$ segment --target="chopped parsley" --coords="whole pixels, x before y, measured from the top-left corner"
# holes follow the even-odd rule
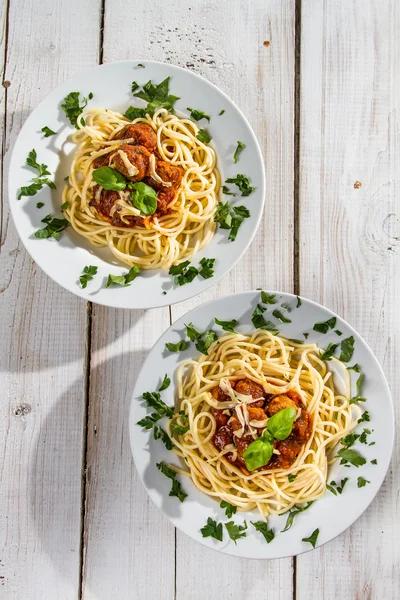
[[[218,116],[222,116],[225,112],[225,109],[223,109],[219,112]]]
[[[314,549],[315,547],[319,533],[319,529],[318,528],[314,530],[310,537],[306,538],[302,538],[302,541],[310,543],[313,547]]]
[[[209,517],[207,520],[207,524],[200,530],[203,537],[211,537],[217,540],[222,542],[223,538],[223,528],[222,523],[218,523],[214,520]]]
[[[131,85],[131,92],[134,93],[138,88],[139,90],[140,86],[136,81],[133,81]]]
[[[172,450],[173,446],[173,444],[170,438],[163,428],[159,425],[155,425],[154,428],[153,432],[153,436],[155,440],[161,439],[161,440],[164,444],[166,446],[167,450]]]
[[[359,424],[363,422],[369,422],[370,420],[370,416],[368,411],[364,411],[364,412],[358,421]]]
[[[262,303],[267,304],[274,304],[276,303],[275,294],[268,294],[264,291],[261,291],[261,299]]]
[[[129,286],[132,281],[136,278],[140,270],[138,266],[134,265],[125,275],[117,275],[109,274],[108,279],[106,284],[106,288],[107,288],[114,284],[122,286]]]
[[[301,298],[298,295],[297,298],[296,308],[299,308],[301,306],[302,302]]]
[[[349,449],[343,448],[337,452],[337,456],[341,458],[340,464],[345,464],[349,463],[358,468],[360,466],[366,463],[366,459],[360,455],[357,451]]]
[[[145,84],[143,86],[141,90],[133,95],[149,103],[142,110],[134,107],[129,107],[124,116],[132,120],[136,118],[146,116],[147,113],[152,117],[156,109],[163,107],[171,113],[174,113],[174,104],[179,98],[173,95],[169,94],[169,86],[170,76],[157,85],[150,80]]]
[[[201,120],[203,118],[208,120],[209,123],[210,121],[210,116],[202,111],[188,107],[187,106],[187,110],[190,111],[191,111],[190,114],[191,118],[197,121]]]
[[[60,208],[62,212],[63,211],[66,210],[69,206],[69,205],[68,201],[67,201],[63,203]]]
[[[350,433],[345,437],[340,440],[340,442],[345,448],[349,448],[357,441],[360,436],[359,434],[354,433]]]
[[[357,482],[357,487],[359,488],[363,487],[368,483],[369,485],[370,481],[368,480],[367,480],[363,477],[358,477]]]
[[[213,267],[216,259],[212,258],[203,258],[200,260],[200,264],[202,268],[198,271],[198,274],[205,279],[207,279],[213,277],[214,273],[214,271]]]
[[[309,335],[309,333],[303,333],[303,336],[306,338],[304,339],[308,339]]]
[[[223,509],[225,509],[225,513],[228,518],[231,518],[233,514],[235,514],[237,510],[237,507],[232,505],[229,503],[225,501],[223,501],[220,503],[220,507]]]
[[[40,221],[46,224],[46,227],[35,232],[35,237],[41,239],[45,239],[53,237],[57,240],[59,240],[61,232],[69,226],[69,222],[65,219],[61,219],[53,217],[50,214]]]
[[[189,431],[190,427],[189,425],[184,425],[182,426],[175,423],[172,423],[170,427],[171,427],[172,432],[176,434],[177,435],[183,435]]]
[[[238,174],[237,176],[232,178],[228,178],[225,183],[231,183],[237,185],[237,186],[241,192],[242,197],[243,196],[248,196],[253,192],[255,188],[250,185],[250,181],[249,178],[242,174]]]
[[[258,532],[259,531],[264,537],[268,544],[269,543],[274,539],[275,535],[273,530],[272,529],[268,529],[268,526],[266,522],[262,521],[257,521],[259,522],[251,522],[251,523],[255,528]]]
[[[158,391],[160,392],[163,391],[168,388],[171,382],[171,381],[167,374],[165,374],[164,378]]]
[[[164,401],[162,400],[159,392],[146,392],[142,394],[142,398],[145,402],[147,407],[154,409],[161,417],[165,417],[172,418],[174,414],[173,408],[166,405]]]
[[[156,466],[164,475],[172,480],[172,486],[170,491],[169,496],[176,496],[182,503],[187,496],[187,495],[181,488],[180,482],[176,479],[177,474],[174,470],[167,466],[164,462],[159,462]]]
[[[337,495],[337,493],[342,494],[344,488],[348,480],[347,476],[346,478],[342,479],[340,485],[336,484],[336,482],[331,480],[330,484],[326,484],[327,489],[333,493],[335,495]]]
[[[360,397],[360,390],[361,386],[364,376],[359,365],[356,363],[355,365],[348,367],[347,366],[347,370],[352,370],[359,374],[359,376],[356,382],[357,394],[355,397],[350,400],[350,404],[352,404],[358,401],[366,401],[366,399]]]
[[[297,477],[299,475],[295,474],[292,474],[288,475],[288,480],[290,483],[294,481]]]
[[[186,330],[186,334],[189,339],[194,342],[202,336],[201,332],[197,331],[191,322],[187,326],[185,323]]]
[[[146,110],[142,108],[134,107],[132,107],[132,106],[128,108],[124,114],[124,116],[128,119],[132,121],[138,118],[144,118],[146,115]]]
[[[276,335],[278,331],[274,323],[270,321],[266,321],[263,315],[265,310],[262,306],[258,304],[254,310],[252,314],[252,323],[256,329],[264,329]]]
[[[85,266],[80,277],[80,283],[82,288],[86,288],[89,280],[90,282],[97,273],[98,267],[96,266]]]
[[[354,349],[354,343],[355,341],[353,336],[351,336],[341,341],[341,348],[340,361],[345,362],[349,362],[351,359],[353,355]]]
[[[309,501],[304,507],[296,506],[291,509],[290,509],[288,517],[286,523],[285,528],[281,531],[284,532],[288,530],[292,527],[294,520],[294,519],[299,513],[303,512],[309,508],[313,503],[313,501]]]
[[[304,340],[290,339],[287,340],[292,343],[301,345],[304,344]]]
[[[48,127],[49,126],[45,126],[40,130],[44,133],[44,137],[46,137],[46,138],[51,136],[56,135],[56,132],[55,132]]]
[[[227,331],[232,333],[236,333],[235,331],[235,327],[238,321],[234,319],[230,321],[223,321],[216,318],[214,320],[217,325],[221,326],[224,331]]]
[[[245,147],[245,145],[243,142],[239,141],[237,143],[237,147],[234,153],[233,158],[233,162],[236,164],[238,161],[239,156],[242,151]]]
[[[319,358],[322,360],[329,361],[331,360],[337,347],[338,347],[338,344],[335,344],[329,343],[327,349],[319,354]]]
[[[327,333],[329,329],[333,329],[335,327],[336,323],[336,317],[332,317],[325,322],[316,323],[313,328],[314,331],[325,334]]]
[[[371,430],[366,428],[365,428],[359,437],[359,442],[366,445],[368,443],[367,436],[371,434]],[[371,445],[370,443],[369,445]]]
[[[341,337],[342,333],[341,331],[336,329],[335,332],[339,337],[340,335]]]
[[[224,186],[223,184],[222,189],[223,194],[227,195],[236,196],[236,194],[235,193],[230,191],[228,187],[225,184]]]
[[[141,63],[139,63],[138,62],[137,67],[145,68],[145,65]]]
[[[55,185],[52,181],[45,177],[45,175],[50,175],[50,173],[47,169],[47,165],[38,163],[37,160],[37,154],[34,148],[29,153],[26,160],[26,164],[31,167],[38,171],[39,177],[32,178],[33,183],[28,186],[22,186],[18,196],[18,201],[23,196],[31,196],[36,195],[37,192],[41,190],[44,185],[48,185],[51,189],[56,189]]]
[[[22,186],[19,193],[18,198],[18,200],[20,200],[22,196],[31,196],[36,195],[36,193],[42,189],[43,185],[42,184],[34,183],[30,184],[32,185],[26,186]]]
[[[39,164],[37,161],[37,154],[34,148],[29,153],[26,162],[27,165],[37,170],[38,172],[39,177],[41,177],[45,175],[50,175],[50,173],[47,169],[47,165],[43,164]]]
[[[197,132],[196,137],[200,142],[201,142],[206,144],[210,142],[212,138],[208,131],[205,129],[201,129]]]
[[[166,343],[166,349],[170,351],[171,352],[179,352],[185,350],[187,347],[187,343],[185,340],[181,340],[181,341],[175,344],[173,343]]]
[[[237,525],[232,521],[227,522],[229,523],[225,523],[225,526],[228,532],[230,539],[232,539],[237,545],[237,540],[243,537],[246,537],[246,531],[248,527],[246,520],[245,520],[243,525]]]
[[[61,106],[62,109],[65,113],[70,122],[75,128],[79,129],[78,124],[78,118],[87,105],[88,99],[83,97],[82,101],[82,105],[80,105],[80,92],[72,92],[66,96]],[[84,125],[83,118],[79,121]]]
[[[291,320],[287,318],[278,310],[274,310],[272,314],[272,315],[283,323],[288,323],[292,322]]]
[[[44,205],[44,203],[42,202],[38,202],[36,205],[37,208],[39,209],[43,207]]]
[[[137,422],[137,424],[147,430],[148,430],[152,429],[156,422],[161,419],[163,415],[161,415],[157,413],[151,413],[153,414],[149,415]]]
[[[231,207],[230,203],[226,202],[225,204],[219,203],[217,206],[216,212],[214,216],[214,221],[217,222],[222,229],[231,229],[228,238],[231,242],[236,239],[239,228],[245,218],[250,218],[250,211],[245,206]]]
[[[374,459],[370,461],[372,463],[370,464],[377,465],[377,459]]]
[[[208,354],[208,351],[212,343],[218,339],[218,337],[216,333],[210,330],[208,330],[202,334],[201,337],[196,340],[195,345],[196,349],[200,352],[206,355]]]

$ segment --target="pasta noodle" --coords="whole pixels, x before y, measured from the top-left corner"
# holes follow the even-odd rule
[[[63,203],[69,203],[63,213],[76,232],[86,238],[96,247],[108,246],[116,258],[129,266],[136,265],[143,269],[169,268],[175,262],[189,259],[212,239],[215,231],[214,214],[217,206],[220,178],[216,165],[216,155],[214,149],[197,139],[196,133],[200,130],[193,121],[170,114],[167,110],[159,108],[152,117],[138,118],[131,122],[119,113],[104,109],[91,109],[84,112],[78,121],[79,129],[73,136],[73,141],[79,145],[70,170],[69,181],[63,192]],[[120,199],[116,202],[121,220],[129,216],[143,217],[143,226],[125,227],[112,225],[101,217],[90,203],[96,183],[92,178],[93,164],[96,159],[117,149],[123,144],[129,144],[130,139],[115,139],[126,124],[147,123],[157,134],[157,151],[162,161],[182,167],[184,173],[181,185],[175,198],[169,207],[169,213],[149,219],[130,203],[127,192],[120,192]]]
[[[207,356],[203,355],[197,360],[186,360],[177,370],[179,402],[178,410],[184,411],[187,417],[177,416],[169,423],[168,432],[175,446],[174,450],[184,461],[187,468],[178,470],[190,476],[197,488],[210,496],[226,501],[243,511],[258,509],[264,518],[271,514],[282,514],[295,505],[316,500],[325,494],[329,465],[336,459],[332,457],[332,452],[339,440],[354,428],[361,413],[359,407],[350,403],[350,380],[349,373],[341,362],[333,358],[335,366],[343,371],[346,389],[344,393],[339,393],[333,380],[334,375],[319,357],[319,350],[315,344],[299,344],[285,339],[263,330],[258,330],[250,335],[234,333],[221,336],[210,348]],[[216,430],[216,419],[210,411],[214,408],[223,409],[234,402],[219,402],[210,394],[211,390],[227,379],[231,381],[246,377],[261,385],[267,394],[278,395],[293,391],[300,395],[312,420],[312,434],[289,469],[263,467],[250,473],[226,459],[226,454],[236,451],[230,444],[220,452],[211,441]],[[184,425],[186,417],[189,430],[184,435],[175,436],[171,432],[171,422]]]

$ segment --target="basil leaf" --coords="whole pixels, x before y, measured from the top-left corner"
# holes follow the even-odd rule
[[[366,459],[360,455],[357,451],[348,449],[342,449],[337,452],[337,456],[341,458],[341,464],[351,463],[353,466],[358,467],[366,463]]]
[[[216,318],[214,320],[217,325],[221,326],[223,330],[234,333],[236,333],[234,329],[237,323],[238,322],[234,319],[230,321],[222,321]]]
[[[141,213],[146,215],[150,215],[154,214],[157,208],[157,195],[155,190],[149,186],[142,182],[136,182],[131,187],[136,191],[131,193],[131,199],[133,206],[137,208]]]
[[[294,520],[294,519],[299,513],[303,512],[309,508],[313,503],[313,501],[309,501],[304,507],[297,506],[291,509],[288,516],[285,527],[281,532],[285,532],[291,528],[293,524]]]
[[[311,535],[310,537],[306,538],[302,538],[302,541],[310,543],[313,547],[314,549],[315,547],[319,533],[319,529],[317,528]]]
[[[223,538],[223,530],[222,523],[218,523],[214,520],[209,517],[207,520],[207,524],[200,530],[203,537],[212,537],[217,540],[222,542]]]
[[[268,431],[276,438],[280,440],[286,439],[290,434],[292,430],[294,421],[296,417],[296,409],[293,407],[288,407],[278,412],[268,419],[267,426]]]
[[[168,388],[171,382],[171,381],[167,374],[165,374],[164,378],[160,387],[158,391],[160,392],[163,391]]]
[[[242,174],[238,174],[237,176],[232,178],[228,178],[225,183],[231,183],[236,184],[240,191],[242,196],[247,196],[251,194],[254,190],[255,188],[250,185],[250,181],[249,178]]]
[[[245,148],[245,144],[243,142],[239,141],[237,143],[237,147],[234,153],[233,158],[233,162],[236,163],[238,162],[239,155],[244,148]]]
[[[229,503],[225,501],[223,501],[220,503],[220,507],[224,509],[225,509],[225,513],[228,518],[231,518],[233,514],[235,514],[237,510],[237,507],[232,505]]]
[[[187,110],[190,111],[190,115],[194,120],[198,121],[203,118],[208,120],[209,123],[210,121],[210,116],[203,112],[204,111],[199,111],[199,110],[187,107]]]
[[[338,344],[335,344],[329,343],[327,349],[324,351],[319,353],[319,357],[321,360],[330,361],[332,358],[336,349],[338,346]]]
[[[56,132],[55,132],[48,127],[49,126],[45,126],[40,130],[44,133],[44,137],[46,138],[51,136],[56,135]]]
[[[270,295],[263,291],[261,291],[261,302],[265,304],[274,304],[276,303],[275,294],[272,294]]]
[[[212,258],[204,258],[199,261],[202,268],[201,268],[198,273],[200,276],[206,279],[211,278],[214,274],[214,272],[213,267],[216,259]]]
[[[283,323],[288,323],[292,322],[292,321],[284,316],[280,311],[276,310],[274,310],[272,314],[273,314],[274,317],[278,319]]]
[[[115,191],[124,190],[127,184],[127,181],[123,174],[109,166],[104,166],[93,170],[92,175],[94,181],[102,187],[107,190],[113,190]]]
[[[210,142],[212,138],[208,131],[205,129],[201,129],[197,132],[196,137],[200,142],[201,142],[206,144]]]
[[[333,329],[335,327],[336,323],[336,317],[331,318],[325,322],[316,323],[313,328],[313,330],[322,333],[326,334],[327,333],[329,329]]]
[[[89,280],[90,282],[97,273],[98,267],[96,266],[85,266],[80,277],[80,281],[81,285],[82,288],[86,288]]]
[[[247,523],[245,519],[243,526],[237,525],[232,521],[229,522],[225,524],[225,526],[228,532],[230,539],[231,539],[235,542],[235,546],[237,544],[237,540],[243,537],[246,537]]]
[[[349,362],[351,359],[353,355],[354,351],[354,343],[355,341],[353,336],[351,336],[341,341],[341,353],[339,359],[340,361],[345,362]]]
[[[259,522],[251,522],[251,523],[255,528],[258,531],[263,535],[267,543],[269,543],[274,539],[275,535],[273,530],[272,529],[268,529],[268,526],[266,522],[262,521],[257,521]]]
[[[174,413],[173,408],[166,405],[164,401],[161,400],[160,392],[145,392],[142,396],[142,398],[146,403],[147,406],[156,410],[157,413],[168,418],[172,418]]]
[[[251,471],[266,465],[269,461],[273,453],[273,445],[267,440],[262,437],[258,438],[249,445],[243,454],[247,470]]]
[[[166,343],[166,349],[170,351],[171,352],[177,352],[185,350],[187,347],[187,343],[185,340],[181,340],[181,341],[175,344],[173,343]]]

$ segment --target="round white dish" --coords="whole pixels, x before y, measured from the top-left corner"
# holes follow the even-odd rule
[[[257,140],[249,124],[237,106],[217,87],[193,72],[166,64],[150,61],[143,61],[144,68],[138,66],[138,61],[123,61],[106,64],[77,74],[50,93],[33,111],[24,124],[15,144],[10,162],[9,179],[9,200],[14,221],[20,237],[31,257],[53,280],[71,292],[89,301],[118,308],[152,308],[180,302],[200,293],[215,283],[232,268],[245,252],[254,237],[262,215],[265,191],[265,180],[263,160]],[[216,258],[214,277],[208,279],[196,278],[190,283],[180,287],[175,285],[167,271],[143,271],[129,287],[112,286],[106,289],[105,285],[109,273],[122,276],[129,269],[117,261],[108,248],[97,249],[70,227],[63,231],[59,240],[35,238],[34,232],[45,226],[40,220],[50,213],[61,218],[60,206],[64,179],[68,174],[76,146],[69,139],[74,130],[60,107],[61,102],[72,91],[80,91],[84,97],[93,92],[93,99],[89,100],[88,107],[102,107],[124,112],[131,105],[142,106],[144,101],[133,97],[130,88],[134,79],[141,85],[150,80],[159,83],[170,75],[170,93],[180,97],[175,106],[178,113],[188,115],[187,107],[194,107],[212,116],[209,124],[204,119],[197,124],[208,129],[218,156],[218,166],[223,180],[241,173],[249,177],[255,190],[249,197],[236,196],[232,205],[246,205],[252,215],[243,221],[235,242],[228,241],[227,231],[218,229],[210,244],[193,257],[192,263],[196,266],[203,257]],[[28,185],[37,174],[26,165],[26,158],[32,147],[36,150],[39,164],[45,162],[58,189],[52,190],[46,186],[34,196],[16,200],[21,186]],[[79,276],[86,265],[98,266],[97,276],[83,290],[79,284]],[[232,161],[238,139],[246,145],[237,164]],[[58,134],[45,139],[41,130],[45,125]],[[221,192],[221,201],[232,200],[232,196],[224,197]],[[38,210],[36,202],[43,202],[44,206]]]
[[[221,334],[222,329],[214,324],[214,318],[238,321],[237,332],[247,333],[255,329],[250,321],[253,310],[260,301],[260,291],[251,291],[220,298],[197,307],[176,321],[159,339],[150,352],[141,370],[133,393],[129,421],[131,446],[137,470],[152,500],[175,526],[192,538],[208,547],[231,555],[248,558],[271,559],[297,555],[313,549],[311,544],[301,541],[319,527],[319,532],[316,548],[323,545],[347,529],[369,506],[383,482],[391,457],[394,435],[394,418],[391,396],[383,371],[371,350],[358,333],[338,316],[335,329],[342,331],[341,338],[331,329],[326,335],[313,331],[313,324],[325,321],[336,315],[319,304],[303,298],[300,307],[296,308],[297,298],[290,294],[275,292],[278,305],[268,306],[264,315],[266,319],[276,322],[271,312],[282,302],[289,306],[291,323],[277,324],[280,334],[291,339],[304,339],[303,333],[310,333],[307,341],[316,342],[320,348],[326,348],[329,342],[337,343],[351,335],[355,337],[354,354],[349,364],[359,363],[364,376],[362,394],[368,401],[361,407],[370,413],[370,422],[360,424],[355,431],[361,432],[366,425],[372,432],[368,439],[374,445],[363,445],[357,442],[354,446],[368,461],[360,468],[339,466],[339,460],[331,467],[328,480],[350,477],[342,494],[336,496],[328,491],[306,511],[297,515],[290,530],[282,533],[287,516],[271,516],[267,524],[276,532],[273,541],[267,544],[262,536],[250,525],[249,521],[259,521],[260,515],[255,511],[250,513],[238,512],[232,517],[235,523],[241,525],[245,518],[249,526],[246,538],[239,539],[236,546],[229,538],[225,529],[223,542],[203,537],[200,531],[209,517],[223,523],[229,521],[218,502],[198,491],[189,478],[182,475],[177,476],[188,496],[182,504],[176,497],[169,497],[171,482],[155,466],[161,461],[179,466],[179,458],[162,444],[161,440],[155,441],[151,432],[144,430],[136,423],[151,412],[140,399],[144,392],[157,390],[166,372],[171,379],[171,386],[160,394],[166,405],[173,406],[175,401],[176,368],[184,360],[198,357],[199,353],[191,342],[184,352],[170,353],[164,348],[167,342],[176,343],[185,337],[185,324],[192,323],[199,332],[210,328]],[[360,489],[356,485],[359,475],[371,482]],[[352,384],[355,388],[356,373],[351,372]],[[370,463],[376,459],[377,465]]]

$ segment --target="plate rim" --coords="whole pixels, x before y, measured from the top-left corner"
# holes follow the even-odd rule
[[[219,87],[201,75],[186,68],[160,61],[141,59],[125,59],[117,61],[111,61],[80,71],[76,71],[69,77],[61,82],[44,96],[32,109],[23,124],[14,142],[11,152],[7,173],[8,178],[7,189],[10,210],[17,233],[27,253],[38,267],[55,283],[70,293],[94,304],[114,308],[133,310],[141,310],[166,307],[191,299],[195,296],[203,293],[211,287],[218,284],[221,279],[230,273],[247,252],[257,233],[265,210],[266,188],[266,180],[265,163],[262,151],[256,135],[246,116],[234,101]],[[262,166],[261,173],[260,191],[261,203],[260,210],[251,233],[244,244],[238,256],[226,271],[203,281],[204,288],[199,292],[188,286],[189,294],[172,302],[167,300],[167,295],[161,295],[160,301],[150,306],[145,302],[134,307],[119,304],[115,301],[107,302],[93,298],[87,288],[83,289],[78,286],[73,290],[64,283],[54,279],[47,268],[45,268],[34,259],[28,249],[25,238],[22,234],[17,216],[17,205],[12,200],[11,180],[10,173],[15,161],[15,150],[18,140],[24,135],[27,125],[35,111],[55,92],[77,76],[83,76],[87,73],[120,64],[130,64],[136,67],[139,61],[147,65],[160,65],[169,69],[179,71],[193,76],[207,86],[210,86],[223,96],[224,100],[239,112],[248,130],[254,144],[257,156]],[[140,298],[140,294],[136,294],[135,298]]]
[[[191,536],[172,520],[157,503],[144,481],[142,474],[137,465],[137,460],[135,454],[133,439],[136,424],[133,418],[134,404],[138,397],[136,393],[137,381],[146,364],[150,361],[150,356],[153,349],[167,333],[171,331],[178,322],[186,320],[198,310],[221,300],[234,297],[259,294],[262,290],[269,294],[283,295],[292,298],[300,298],[338,318],[345,323],[351,333],[359,337],[367,350],[373,358],[383,380],[389,402],[391,418],[390,429],[390,451],[386,467],[380,471],[382,480],[379,486],[361,513],[348,525],[340,528],[337,534],[321,544],[317,545],[315,549],[321,548],[341,535],[348,529],[353,526],[368,509],[381,489],[387,475],[393,456],[395,433],[395,417],[393,400],[391,392],[386,376],[378,359],[365,339],[342,317],[323,305],[300,294],[260,288],[219,296],[202,303],[183,314],[162,333],[153,344],[141,366],[136,379],[136,383],[132,392],[128,416],[129,441],[135,469],[147,494],[159,512],[177,529],[194,542],[214,551],[235,558],[250,560],[279,560],[285,558],[290,558],[311,552],[315,548],[307,548],[296,554],[285,554],[275,557],[249,556],[234,554],[228,551],[229,543],[222,547],[210,546],[207,542],[208,538],[196,539]]]

